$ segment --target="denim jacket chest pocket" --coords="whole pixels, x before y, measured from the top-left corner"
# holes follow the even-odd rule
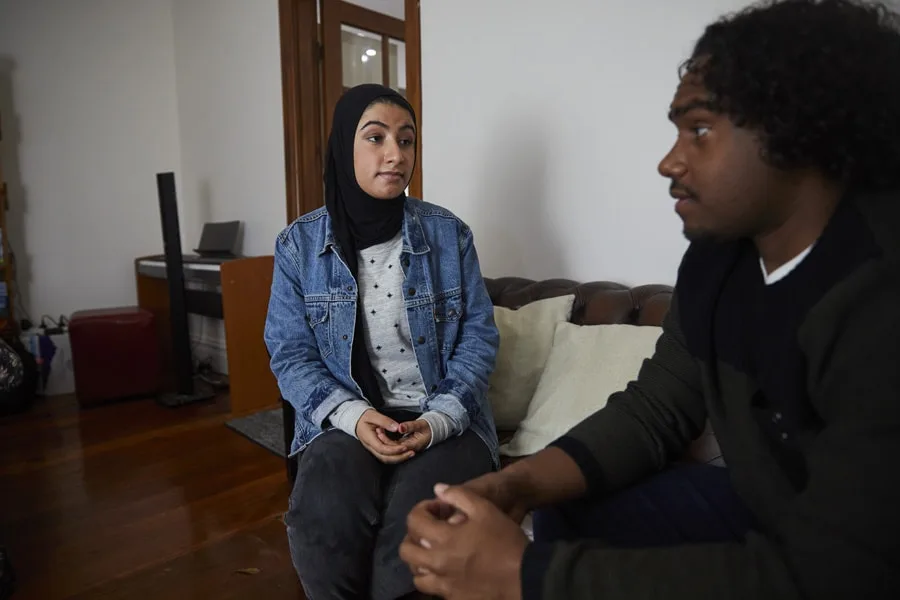
[[[453,351],[456,345],[459,331],[459,327],[464,311],[461,291],[457,289],[436,298],[433,307],[433,315],[438,345],[442,352],[448,353]]]
[[[319,296],[307,296],[304,300],[306,308],[306,320],[313,332],[318,346],[321,357],[324,359],[331,355],[333,351],[333,345],[330,322],[330,302],[326,299]]]

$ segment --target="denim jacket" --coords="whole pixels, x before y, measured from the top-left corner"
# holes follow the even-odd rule
[[[496,465],[499,461],[497,436],[491,408],[487,400],[488,379],[494,367],[499,338],[491,302],[484,283],[470,229],[452,213],[443,208],[410,198],[406,202],[403,226],[401,263],[404,273],[403,294],[417,361],[428,394],[420,405],[421,411],[436,410],[448,415],[465,429],[469,427],[487,444]],[[333,236],[330,217],[324,207],[298,218],[278,235],[275,248],[273,280],[264,337],[271,357],[270,364],[283,396],[296,410],[295,434],[289,451],[293,457],[316,437],[328,428],[327,418],[342,401],[365,398],[351,375],[350,361],[359,289],[345,262]]]

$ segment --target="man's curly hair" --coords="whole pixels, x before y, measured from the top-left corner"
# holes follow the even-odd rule
[[[710,25],[697,43],[691,58],[682,65],[681,74],[697,74],[712,97],[713,105],[739,126],[758,131],[763,149],[763,158],[778,169],[816,168],[830,178],[855,188],[870,190],[900,190],[900,16],[883,5],[846,0],[783,0],[758,4]]]

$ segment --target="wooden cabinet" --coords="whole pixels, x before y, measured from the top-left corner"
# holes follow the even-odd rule
[[[7,224],[7,211],[9,206],[8,189],[3,173],[2,156],[0,154],[0,336],[9,337],[17,335],[18,327],[15,319],[13,303],[15,278],[14,277],[14,264],[9,243]],[[3,115],[0,113],[0,143],[3,143]]]

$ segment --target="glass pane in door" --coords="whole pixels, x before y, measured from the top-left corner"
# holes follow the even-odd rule
[[[345,90],[354,86],[365,83],[373,83],[384,84],[382,46],[382,36],[378,34],[341,24],[342,52],[342,82]]]
[[[393,88],[406,98],[406,49],[405,42],[390,37],[389,42],[389,87]]]

